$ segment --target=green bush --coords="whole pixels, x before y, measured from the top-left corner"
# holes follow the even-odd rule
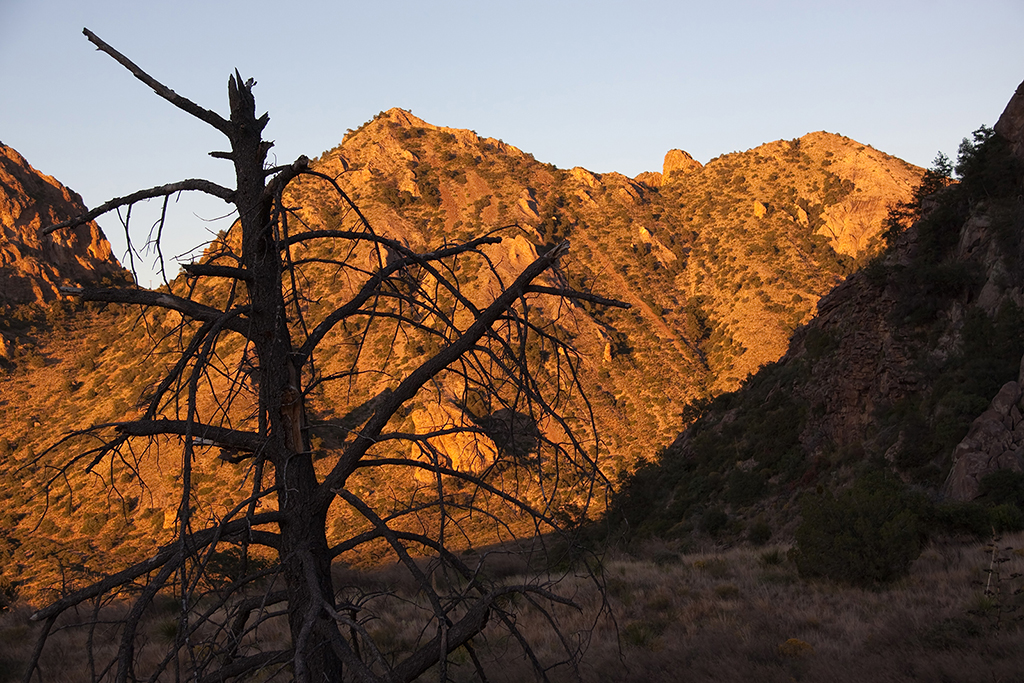
[[[729,520],[728,515],[722,510],[715,507],[704,512],[701,518],[701,529],[710,535],[715,536],[727,526]]]
[[[821,490],[816,494],[806,494],[801,500],[802,521],[796,532],[796,545],[790,554],[802,577],[821,577],[857,585],[869,585],[886,583],[906,575],[912,562],[920,555],[924,527],[919,517],[924,504],[908,492],[900,481],[888,473],[872,472],[858,479],[853,486],[834,496],[830,491]]]
[[[977,502],[971,502],[955,503],[946,503],[936,506],[932,512],[929,526],[937,530],[949,533],[967,533],[981,539],[991,534],[991,518],[987,509]]]
[[[992,523],[993,530],[997,533],[1021,531],[1024,527],[1024,514],[1016,505],[1010,504],[1000,504],[992,508],[989,513]]]
[[[772,536],[772,530],[769,524],[763,520],[756,520],[748,530],[748,539],[754,546],[761,546],[768,542]]]
[[[979,489],[979,496],[987,502],[994,506],[1006,504],[1020,508],[1024,508],[1024,473],[1015,472],[1010,470],[997,470],[987,474],[981,479]]]

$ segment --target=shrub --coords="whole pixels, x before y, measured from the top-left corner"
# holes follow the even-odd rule
[[[85,521],[82,527],[82,533],[87,536],[95,536],[107,523],[110,517],[105,513],[87,513],[85,516]]]
[[[1015,532],[1024,529],[1024,514],[1016,505],[1010,504],[1000,504],[992,508],[989,513],[994,531],[998,533],[1007,532]]]
[[[1015,472],[1010,470],[996,470],[985,475],[980,481],[979,494],[993,505],[1009,504],[1019,508],[1024,506],[1024,473]]]
[[[724,529],[729,521],[727,514],[722,510],[715,507],[704,512],[701,518],[701,526],[702,530],[710,535],[714,536]]]
[[[814,649],[812,645],[796,638],[790,638],[778,646],[779,654],[784,657],[796,658],[806,656],[814,653]]]
[[[933,528],[949,533],[967,533],[981,539],[991,534],[991,519],[989,513],[981,504],[975,502],[957,503],[940,504],[933,509],[930,524]]]
[[[869,585],[889,582],[905,575],[911,564],[920,555],[923,533],[920,512],[923,506],[916,497],[909,494],[900,481],[887,472],[872,472],[858,479],[853,486],[835,496],[824,490],[816,494],[806,494],[801,501],[802,521],[796,532],[796,545],[790,553],[802,577],[821,577],[857,585]]]
[[[772,536],[772,530],[769,524],[763,520],[757,520],[752,525],[748,531],[748,539],[754,546],[761,546],[768,542]]]
[[[724,600],[730,600],[737,599],[740,594],[740,589],[734,584],[730,583],[718,584],[714,589],[714,592],[717,597]]]
[[[18,597],[18,585],[5,576],[0,575],[0,612],[7,611],[16,601]]]
[[[651,650],[657,649],[660,642],[660,633],[662,630],[658,625],[647,621],[635,621],[626,625],[622,633],[624,642],[629,646]]]
[[[760,471],[746,472],[734,468],[728,475],[728,485],[725,495],[726,501],[732,505],[741,507],[749,505],[756,501],[763,493],[766,487],[766,479]]]

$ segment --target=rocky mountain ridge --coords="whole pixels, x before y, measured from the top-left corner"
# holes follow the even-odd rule
[[[1024,103],[1018,90],[995,132],[983,127],[962,143],[956,166],[959,181],[944,180],[937,191],[903,205],[918,219],[911,225],[890,224],[888,252],[856,272],[818,302],[816,316],[795,334],[785,355],[748,380],[740,391],[715,398],[701,417],[664,452],[658,464],[637,475],[618,501],[623,520],[654,533],[683,533],[706,526],[701,519],[731,520],[735,530],[754,520],[792,522],[795,498],[810,487],[841,488],[867,466],[893,470],[905,483],[941,502],[961,503],[986,499],[986,476],[1009,472],[1001,485],[1011,487],[1024,468],[1020,431],[1020,370],[1024,348],[1024,209],[1019,198],[1024,175],[1021,127],[1003,123],[1021,120]]]
[[[668,153],[662,174],[642,174],[633,180],[617,173],[596,174],[581,168],[556,169],[501,141],[427,123],[402,110],[391,109],[347,136],[342,145],[316,159],[313,167],[336,178],[355,199],[377,230],[417,248],[512,225],[507,256],[494,257],[514,271],[537,251],[566,238],[572,243],[569,262],[559,277],[579,289],[595,291],[631,303],[632,310],[575,310],[565,321],[588,364],[595,408],[610,423],[645,423],[654,429],[607,431],[617,470],[668,442],[684,405],[736,386],[749,373],[783,354],[791,331],[810,318],[815,301],[880,247],[879,235],[888,203],[906,200],[921,170],[844,137],[821,132],[720,157],[702,166],[677,149]],[[334,220],[310,187],[299,183],[292,193],[297,206],[320,207],[302,214],[307,223],[330,226]],[[662,367],[673,367],[683,382],[665,376]]]
[[[487,251],[497,277],[509,278],[542,251],[567,238],[572,250],[551,281],[632,303],[631,310],[605,309],[582,303],[556,309],[536,305],[537,320],[571,339],[583,358],[579,369],[602,440],[597,446],[605,472],[613,481],[677,435],[686,406],[738,385],[746,375],[781,355],[791,332],[810,318],[817,300],[880,248],[881,206],[908,198],[921,170],[841,136],[819,133],[720,157],[702,166],[683,153],[670,152],[661,173],[628,178],[620,174],[557,169],[501,141],[431,125],[394,108],[346,136],[344,143],[313,162],[313,169],[335,179],[356,201],[377,232],[420,250],[493,231],[506,239]],[[100,557],[112,548],[145,549],[173,528],[174,473],[156,460],[108,477],[127,484],[142,474],[148,488],[140,495],[126,495],[114,511],[100,481],[74,480],[50,499],[47,523],[37,524],[44,501],[34,494],[49,476],[38,456],[54,443],[53,435],[131,414],[174,354],[180,316],[110,307],[90,308],[62,321],[56,333],[37,325],[34,350],[0,384],[0,410],[8,426],[0,450],[12,503],[3,550],[19,573],[50,562],[61,546],[84,557]],[[382,376],[380,385],[364,392],[324,392],[314,443],[326,457],[357,412],[390,381]],[[302,179],[291,186],[286,202],[307,227],[337,228],[345,218],[345,210],[314,181]],[[442,403],[403,416],[414,430],[469,419],[484,424],[497,416],[475,413],[469,397],[441,386]],[[206,494],[223,490],[218,505],[229,505],[242,472],[211,454],[195,466]],[[359,369],[372,371],[375,360],[394,355],[412,360],[429,350],[416,339],[364,339]],[[479,467],[500,444],[480,437],[472,444],[438,441],[437,447],[457,466]],[[305,281],[308,312],[320,311],[345,292],[346,284],[326,271]],[[328,375],[349,368],[352,339],[339,332],[334,352],[320,359],[320,370]],[[487,295],[495,280],[481,268],[456,274],[470,298]],[[170,285],[200,302],[230,296],[225,285],[194,288],[184,275]],[[537,346],[530,360],[553,377],[559,370],[558,357]],[[222,360],[230,368],[245,361],[239,344]],[[219,240],[235,239],[230,231],[209,247],[206,258],[216,258]],[[297,250],[311,264],[326,253]]]

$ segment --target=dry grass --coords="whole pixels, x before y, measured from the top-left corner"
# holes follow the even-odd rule
[[[583,663],[586,680],[654,681],[663,680],[964,681],[1020,680],[1024,657],[1019,626],[1005,618],[997,629],[995,608],[983,592],[989,558],[982,544],[936,543],[923,554],[907,579],[889,588],[873,591],[800,580],[779,549],[734,549],[722,553],[672,556],[665,547],[648,548],[644,555],[661,561],[622,557],[607,561],[608,589],[620,628],[620,647],[616,647],[612,634],[602,634],[606,644],[592,647]],[[1010,552],[1002,568],[1003,576],[1024,570],[1024,555]],[[1024,537],[1002,539],[1005,546],[1021,548]]]
[[[574,680],[576,671],[564,661],[567,649],[582,652],[577,671],[585,681],[755,680],[760,681],[1021,681],[1024,659],[1021,624],[1006,609],[1021,599],[1011,593],[1023,583],[1010,574],[1024,572],[1024,550],[1024,535],[1001,539],[999,597],[984,594],[991,558],[984,544],[950,541],[935,543],[922,554],[908,578],[893,586],[875,591],[800,580],[781,548],[739,549],[681,555],[665,544],[651,544],[635,554],[609,553],[602,562],[606,591],[603,597],[585,571],[562,576],[557,590],[573,598],[583,609],[554,608],[565,640],[559,638],[543,615],[524,601],[517,601],[517,627],[529,636],[539,660],[548,667],[551,680]],[[365,625],[380,646],[398,656],[422,642],[423,609],[413,584],[395,566],[372,572],[339,572],[339,584],[380,593],[384,616]],[[529,661],[506,629],[490,627],[476,649],[495,682],[534,680]],[[31,648],[33,628],[27,624],[28,607],[20,606],[0,617],[0,681],[10,680]],[[80,657],[85,634],[67,631],[60,633],[51,652],[45,680],[72,683],[87,679],[84,666],[62,666]],[[452,653],[450,674],[455,681],[477,680],[465,651]],[[147,635],[155,642],[168,637],[170,614],[156,614],[147,626]],[[516,562],[508,558],[489,570],[517,583]],[[265,636],[280,644],[288,636],[284,627]]]

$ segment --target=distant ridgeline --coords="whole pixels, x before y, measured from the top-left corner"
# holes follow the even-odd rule
[[[666,154],[663,170],[628,178],[620,174],[559,169],[499,140],[430,124],[394,108],[346,135],[343,143],[313,162],[314,169],[335,178],[359,205],[377,232],[419,249],[496,230],[507,239],[486,251],[502,279],[512,277],[539,252],[567,239],[572,247],[548,285],[566,284],[633,304],[629,310],[599,308],[583,303],[556,310],[536,304],[538,326],[558,326],[584,356],[580,372],[602,440],[595,448],[609,479],[615,481],[677,437],[686,409],[739,386],[747,376],[782,356],[795,329],[799,331],[793,350],[809,345],[825,355],[840,338],[806,328],[822,296],[881,252],[888,205],[909,201],[924,171],[842,136],[819,132],[715,158],[703,166],[678,149]],[[175,490],[172,467],[164,477],[159,461],[140,463],[148,481],[164,482],[114,503],[88,475],[68,482],[47,500],[35,493],[51,475],[35,458],[68,430],[129,415],[172,359],[179,319],[170,314],[111,307],[87,307],[70,316],[34,318],[13,342],[9,369],[0,382],[5,509],[0,544],[5,574],[54,581],[63,567],[55,549],[92,559],[118,547],[118,564],[149,550],[171,533]],[[763,412],[736,418],[722,446],[692,467],[692,456],[678,456],[685,469],[662,477],[686,488],[681,495],[669,484],[653,498],[687,520],[693,507],[717,500],[729,514],[808,476],[805,461],[823,463],[819,450],[802,451],[807,416],[821,408],[798,390],[769,391],[784,379],[761,374],[742,392],[718,400],[724,408],[762,386]],[[58,284],[122,273],[97,228],[82,228],[51,247],[38,239],[38,227],[83,210],[76,197],[51,179],[27,180],[24,160],[5,148],[0,203],[5,232],[2,291],[34,294],[30,301],[52,301]],[[489,426],[508,422],[527,435],[541,427],[488,412],[486,397],[461,396],[451,387],[438,387],[443,402],[402,417],[419,431],[453,420],[473,420],[484,432],[467,456],[466,444],[437,440],[455,466],[471,467],[491,449],[515,448]],[[369,410],[371,393],[326,395],[313,445],[327,458],[358,412]],[[342,209],[317,183],[298,180],[287,198],[309,228],[338,226]],[[232,505],[242,472],[212,455],[192,475]],[[401,339],[365,339],[357,370],[371,372],[381,354],[421,355],[435,349],[408,347]],[[328,275],[308,287],[310,309],[330,306],[346,286]],[[484,269],[458,274],[470,298],[495,285]],[[336,355],[322,359],[322,373],[344,372],[353,360],[340,336]],[[759,454],[758,432],[738,430],[750,421],[783,446],[780,455]],[[684,444],[721,429],[706,419],[665,456],[666,468]],[[539,345],[528,352],[544,373],[558,373],[560,360]],[[863,286],[863,273],[826,300],[832,303]],[[195,292],[200,301],[228,296],[226,286]],[[790,358],[770,371],[798,375]],[[241,346],[224,363],[246,363]],[[885,265],[877,279],[900,278]],[[33,286],[25,285],[26,272],[39,272]],[[231,230],[217,240],[236,239]]]
[[[939,528],[989,534],[994,529],[1024,527],[1024,438],[1021,365],[1024,345],[1024,211],[1021,201],[1024,161],[1024,93],[1019,89],[994,129],[981,128],[962,143],[955,165],[957,182],[948,177],[955,168],[942,154],[911,200],[893,206],[887,227],[888,248],[818,302],[816,316],[796,332],[783,359],[762,368],[739,389],[694,406],[701,416],[650,464],[642,468],[625,485],[615,501],[612,518],[636,532],[680,536],[696,531],[733,538],[793,530],[800,493],[809,490],[838,490],[874,469],[894,472],[909,490],[925,494],[935,507],[921,513]]]
[[[96,282],[106,277],[124,277],[123,269],[113,256],[108,241],[95,223],[45,236],[39,234],[42,228],[86,212],[81,197],[51,177],[38,172],[15,150],[0,143],[0,285],[0,319],[6,321],[0,340],[0,360],[11,362],[19,345],[25,342],[21,333],[32,321],[45,320],[45,315],[39,306],[62,299],[58,287]]]
[[[53,301],[59,297],[57,289],[61,285],[95,281],[105,276],[120,274],[122,270],[101,230],[93,222],[75,229],[40,236],[40,229],[86,212],[81,197],[51,177],[38,172],[16,151],[0,143],[0,223],[4,232],[0,244],[0,308]]]

